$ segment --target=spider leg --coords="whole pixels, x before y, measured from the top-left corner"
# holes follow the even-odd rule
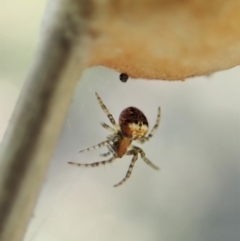
[[[68,164],[80,167],[96,167],[98,166],[112,163],[112,162],[117,158],[113,156],[113,157],[110,158],[110,159],[98,162],[90,163],[91,164],[82,163],[68,162]]]
[[[79,154],[80,152],[91,151],[98,148],[105,146],[109,146],[109,141],[106,141],[102,142],[94,146],[81,150],[80,149]]]
[[[158,108],[158,112],[156,122],[151,131],[147,136],[140,138],[142,139],[140,139],[136,141],[142,144],[146,142],[147,140],[148,142],[150,138],[152,138],[156,131],[159,125],[160,121],[161,114],[161,110],[159,106]]]
[[[100,154],[100,156],[105,157],[109,156],[109,155],[113,152],[109,151],[108,152]]]
[[[115,126],[117,126],[117,125],[113,117],[110,113],[107,108],[102,101],[100,97],[97,93],[95,93],[98,101],[101,107],[105,113],[108,117],[111,123]]]
[[[138,153],[133,150],[131,150],[127,153],[126,154],[126,155],[130,155],[133,154],[133,157],[127,172],[125,178],[121,181],[113,186],[116,187],[117,187],[121,185],[127,181],[131,175],[134,165],[138,158]]]
[[[101,124],[104,128],[113,133],[116,133],[116,130],[105,123],[103,122],[101,122]]]
[[[132,147],[134,151],[135,149],[137,153],[140,153],[141,157],[145,163],[151,167],[156,170],[159,170],[159,167],[158,167],[154,164],[145,156],[145,152],[140,148],[135,146]]]

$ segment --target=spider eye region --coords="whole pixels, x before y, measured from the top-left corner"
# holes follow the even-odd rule
[[[121,130],[122,134],[126,137],[132,140],[136,140],[141,138],[147,134],[148,130],[148,122],[146,117],[143,113],[143,112],[138,109],[134,107],[128,107],[121,112],[119,119],[119,123]]]

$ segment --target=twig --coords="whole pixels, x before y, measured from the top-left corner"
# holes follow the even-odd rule
[[[88,22],[92,16],[91,6],[83,0],[59,0],[54,10],[40,44],[40,47],[36,56],[36,60],[27,79],[16,106],[2,145],[0,155],[0,241],[20,241],[23,237],[37,199],[40,188],[45,176],[48,166],[55,144],[60,132],[74,89],[86,62],[85,54],[90,48],[87,37],[88,26]]]

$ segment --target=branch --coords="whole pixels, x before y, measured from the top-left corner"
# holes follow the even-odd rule
[[[0,152],[0,235],[0,240],[4,240],[18,241],[22,239],[33,210],[53,152],[55,144],[59,135],[74,89],[84,67],[86,61],[85,54],[89,52],[90,46],[87,40],[88,23],[91,16],[91,10],[84,0],[80,1],[76,0],[60,0],[58,6],[55,6],[53,14],[41,40],[40,46],[33,65],[20,96],[16,106],[10,123],[2,144]]]

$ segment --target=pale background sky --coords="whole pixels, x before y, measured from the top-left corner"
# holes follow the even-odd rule
[[[239,241],[240,209],[240,67],[217,73],[209,77],[190,79],[185,82],[142,81],[129,81],[125,84],[119,81],[117,72],[100,67],[85,71],[77,88],[45,182],[24,241],[113,241]],[[2,0],[0,6],[0,137],[2,138],[33,56],[37,42],[41,17],[45,2],[33,2],[29,0],[18,2]],[[152,127],[155,121],[158,105],[162,107],[162,116],[159,128],[154,138],[142,146],[149,159],[162,169],[155,172],[140,159],[136,164],[131,177],[124,185],[117,188],[111,187],[125,176],[131,157],[120,159],[111,165],[97,168],[87,169],[68,166],[67,161],[72,160],[89,163],[104,160],[98,154],[104,152],[104,148],[96,151],[78,154],[79,150],[96,144],[104,140],[108,132],[100,126],[100,121],[109,122],[99,106],[94,93],[97,91],[117,121],[120,111],[129,106],[136,106],[144,112]]]

